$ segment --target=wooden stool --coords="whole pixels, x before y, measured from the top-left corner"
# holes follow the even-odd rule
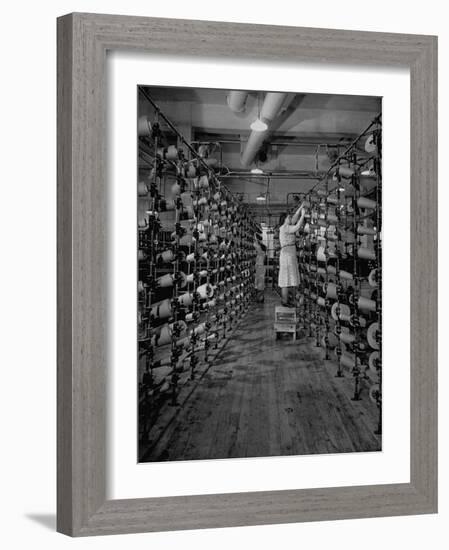
[[[275,324],[274,322],[275,338],[277,339],[279,333],[291,333],[293,336],[293,341],[296,341],[298,322],[296,309],[283,306],[276,306],[275,311]]]

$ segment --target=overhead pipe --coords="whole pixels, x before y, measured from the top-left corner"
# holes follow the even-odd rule
[[[268,92],[265,97],[260,114],[260,119],[264,122],[268,123],[274,120],[279,112],[287,96],[287,93]]]
[[[268,92],[265,97],[260,114],[260,120],[266,123],[268,127],[267,130],[260,131],[252,130],[249,137],[241,157],[241,162],[244,167],[249,166],[260,148],[269,132],[269,125],[277,116],[287,96],[287,93]]]
[[[253,160],[257,152],[261,147],[265,139],[268,134],[268,128],[267,130],[261,131],[252,130],[250,134],[244,150],[241,157],[241,164],[245,167],[249,166]]]
[[[236,113],[240,113],[245,110],[246,102],[248,95],[248,91],[230,91],[227,97],[227,102],[229,107],[232,111]]]

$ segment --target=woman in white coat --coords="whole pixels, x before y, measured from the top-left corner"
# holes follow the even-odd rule
[[[282,305],[289,307],[293,304],[290,301],[290,291],[295,289],[300,283],[297,257],[296,250],[296,238],[295,233],[303,226],[305,217],[305,210],[302,203],[293,216],[287,213],[281,214],[279,221],[279,238],[281,249],[280,253],[279,268],[278,284],[281,289],[282,299]]]

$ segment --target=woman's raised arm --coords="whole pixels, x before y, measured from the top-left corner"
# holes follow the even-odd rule
[[[295,224],[297,223],[298,219],[302,209],[303,209],[303,203],[304,205],[303,201],[295,213],[292,217],[292,223]]]
[[[301,213],[301,217],[297,223],[296,224],[288,225],[286,229],[288,233],[296,233],[302,226],[304,222],[305,216],[305,209],[301,207],[302,212]]]

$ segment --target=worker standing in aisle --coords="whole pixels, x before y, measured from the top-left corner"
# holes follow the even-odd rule
[[[278,285],[281,289],[282,305],[288,307],[294,306],[294,293],[300,282],[299,277],[299,271],[296,250],[296,232],[303,226],[305,218],[305,209],[302,203],[293,215],[286,213],[281,214],[279,221],[279,238],[281,249],[280,253]],[[293,297],[289,296],[293,293]]]
[[[266,257],[266,246],[257,238],[257,234],[255,234],[254,241],[254,246],[256,251],[255,270],[255,278],[256,298],[257,302],[262,303],[264,302],[265,276],[266,269],[265,265]]]

